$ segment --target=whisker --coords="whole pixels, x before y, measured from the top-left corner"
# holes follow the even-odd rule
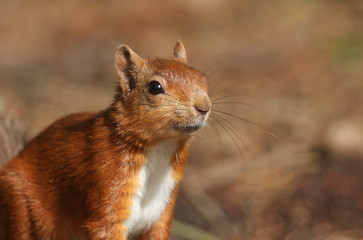
[[[219,97],[215,99],[211,99],[213,98],[210,99],[215,102],[218,100],[227,98],[231,97],[240,96],[245,96],[253,98],[257,98],[253,96],[248,94],[242,93],[235,93],[237,94],[232,94]]]
[[[249,141],[247,137],[245,137],[241,131],[233,124],[226,118],[222,116],[216,114],[212,114],[212,116],[217,117],[221,119],[231,126],[232,128],[240,134],[240,136],[244,138],[244,139],[250,147],[254,147],[254,145]]]
[[[168,99],[163,99],[167,102],[173,103],[175,106],[181,106],[179,105],[186,107],[187,107],[189,106],[180,102],[178,102]]]
[[[242,102],[213,102],[212,100],[212,104],[214,105],[225,104],[235,104],[247,106],[254,109],[258,110],[258,108],[250,104]]]
[[[216,88],[216,85],[220,85],[218,84],[222,82],[217,80],[219,79],[217,78],[212,77],[218,72],[220,72],[221,68],[220,67],[216,68],[213,71],[212,66],[214,69],[214,66],[218,66],[216,62],[214,62],[204,74],[205,78],[206,77],[208,83],[208,87],[210,90],[209,86],[212,87],[212,83],[214,85],[213,90],[211,90],[212,93],[215,88]]]
[[[231,130],[233,134],[237,137],[247,150],[252,158],[255,159],[255,157],[250,149],[250,147],[253,147],[253,144],[241,133],[237,127],[236,127],[229,121],[225,118],[221,116],[219,116],[215,114],[211,115],[211,116],[215,118],[219,118],[219,120],[224,123],[225,126]],[[239,132],[239,135],[235,133],[236,130],[238,134]],[[226,123],[223,122],[224,120]],[[240,138],[242,137],[243,139]],[[229,127],[228,125],[229,123]]]
[[[166,107],[173,107],[178,106],[176,107],[180,106],[176,104],[163,105],[161,106],[149,104],[139,104],[139,106],[144,106],[159,107],[159,108]]]
[[[221,71],[221,69],[218,62],[216,61],[213,62],[213,63],[209,65],[206,69],[207,69],[205,73],[203,74],[206,76],[207,80],[213,75],[217,72],[220,71]],[[212,71],[213,68],[214,68],[216,69]]]
[[[217,137],[220,148],[220,150],[222,158],[223,158],[224,154],[223,153],[221,141],[221,137],[217,126],[216,125],[214,121],[215,121],[214,119],[210,118],[209,119],[209,120],[211,124],[211,126],[215,133]]]
[[[187,105],[183,103],[178,99],[176,97],[169,94],[165,93],[165,95],[170,97],[176,100],[176,102],[182,105],[187,106]],[[170,101],[172,100],[169,99],[165,99]]]
[[[180,106],[180,104],[176,104],[162,105],[160,106],[152,104],[139,104],[139,106],[147,106],[163,108],[170,107],[175,107],[179,108],[176,110],[187,110],[190,109],[186,106],[188,105],[184,105]],[[151,109],[148,109],[148,111],[151,111]]]
[[[175,98],[168,99],[166,98],[163,100],[167,101],[179,104],[183,104],[184,105],[181,101]],[[167,95],[168,97],[172,95]]]
[[[245,122],[250,124],[255,127],[260,129],[269,135],[279,140],[281,140],[282,139],[272,133],[268,131],[268,130],[257,124],[252,122],[249,120],[233,114],[225,112],[220,110],[214,109],[213,111],[230,116]]]
[[[233,87],[234,89],[237,85],[238,86],[244,83],[245,82],[240,82],[236,84],[231,85],[233,84],[230,85],[230,86],[223,88],[216,92],[212,94],[211,93],[211,97],[217,96],[218,94],[227,90]]]
[[[218,119],[216,117],[214,120],[224,129],[233,141],[237,148],[240,153],[240,154],[243,159],[243,155],[242,151],[239,146],[237,142],[226,126],[224,125],[225,124]]]
[[[213,91],[216,87],[216,85],[219,85],[220,81],[219,83],[218,79],[213,77],[213,75],[214,75],[216,71],[212,72],[210,73],[212,74],[204,74],[207,80],[208,86],[209,91],[212,92],[213,92]],[[213,89],[212,87],[213,84]]]
[[[222,85],[223,81],[220,81],[216,83],[214,87],[209,90],[209,93],[211,94],[209,94],[211,97],[216,95],[216,93],[214,92],[220,85],[221,83]],[[217,94],[219,91],[218,89]]]
[[[168,120],[172,119],[176,114],[175,112],[172,116],[168,117],[166,117],[164,121],[163,121],[159,124],[158,128],[155,129],[151,135],[154,135],[156,132],[165,127],[170,127],[171,123],[172,122]]]

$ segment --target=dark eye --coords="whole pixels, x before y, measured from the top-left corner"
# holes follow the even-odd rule
[[[152,81],[149,83],[148,90],[150,94],[155,95],[164,93],[164,91],[161,84],[157,81]]]

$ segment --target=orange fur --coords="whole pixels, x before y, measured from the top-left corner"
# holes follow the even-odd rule
[[[173,59],[142,59],[126,46],[121,46],[116,53],[115,65],[119,83],[113,104],[105,110],[98,113],[81,113],[69,115],[55,122],[37,136],[11,161],[0,172],[0,239],[69,239],[83,235],[88,239],[126,239],[128,229],[121,223],[131,215],[132,198],[136,193],[140,184],[138,178],[139,172],[146,160],[145,151],[164,139],[178,139],[179,145],[170,162],[175,186],[168,202],[158,221],[150,228],[138,233],[133,233],[134,238],[151,239],[167,239],[179,184],[183,176],[184,165],[187,159],[188,151],[187,146],[191,133],[202,125],[207,117],[199,109],[210,109],[210,101],[207,95],[207,85],[205,77],[200,73],[186,65],[186,54],[181,42],[177,42]],[[155,95],[149,93],[147,87],[150,80],[159,80],[165,88],[165,94]]]

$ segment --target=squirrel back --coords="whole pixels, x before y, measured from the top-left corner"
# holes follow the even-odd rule
[[[103,111],[96,113],[78,113],[67,116],[52,124],[27,144],[23,150],[0,171],[0,239],[72,239],[76,237],[84,237],[93,239],[167,239],[177,192],[183,175],[184,166],[187,160],[189,139],[195,132],[206,124],[211,108],[211,102],[208,96],[207,83],[205,76],[187,65],[185,49],[182,43],[178,41],[174,50],[174,57],[170,59],[142,59],[127,46],[118,47],[115,57],[115,66],[118,79],[117,90],[112,104]]]

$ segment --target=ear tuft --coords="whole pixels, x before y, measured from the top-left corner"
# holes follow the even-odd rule
[[[115,68],[120,84],[121,88],[123,92],[128,93],[133,89],[137,80],[137,73],[142,69],[144,65],[144,61],[134,52],[126,45],[122,45],[117,48],[114,61]]]
[[[178,59],[181,62],[187,64],[187,56],[185,48],[181,40],[178,40],[175,46],[174,51],[174,57]]]

